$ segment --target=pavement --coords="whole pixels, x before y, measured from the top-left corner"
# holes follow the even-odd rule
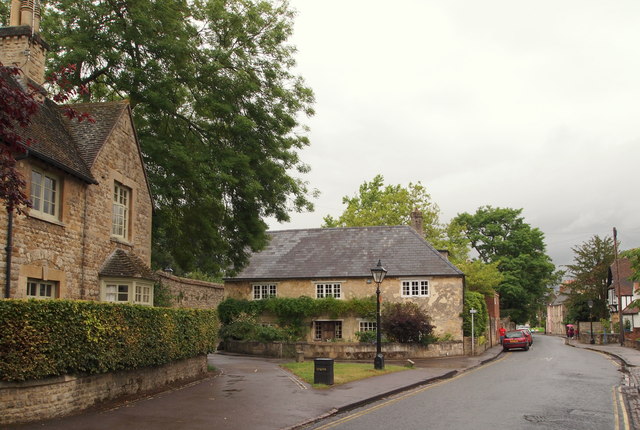
[[[216,369],[215,376],[151,396],[129,402],[121,402],[104,408],[50,421],[9,427],[11,429],[63,429],[67,430],[138,429],[168,430],[187,429],[298,429],[326,417],[417,387],[452,377],[480,366],[502,355],[502,346],[495,346],[476,356],[415,359],[413,369],[379,376],[322,389],[315,389],[281,368],[279,364],[291,360],[286,360],[221,353],[212,354],[208,357],[209,365]],[[582,344],[576,341],[566,339],[568,345],[602,352],[618,359],[626,376],[626,383],[622,390],[635,429],[640,429],[640,397],[638,389],[640,378],[640,351],[615,344],[601,345]],[[407,361],[387,360],[385,364],[407,365]]]

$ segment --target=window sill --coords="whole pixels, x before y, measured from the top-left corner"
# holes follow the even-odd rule
[[[57,225],[61,227],[67,227],[64,223],[57,219],[43,215],[32,210],[28,215],[28,217],[52,224]]]
[[[130,242],[120,237],[115,236],[111,236],[110,238],[111,242],[113,242],[121,244],[128,246],[133,247],[133,244]]]

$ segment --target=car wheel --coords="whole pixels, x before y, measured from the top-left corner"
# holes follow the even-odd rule
[[[527,346],[529,345],[525,346],[524,350],[527,351],[529,350],[529,346]]]
[[[503,348],[503,352],[505,352],[509,350],[508,348],[504,347]]]

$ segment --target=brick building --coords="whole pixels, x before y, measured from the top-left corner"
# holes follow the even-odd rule
[[[90,113],[96,123],[70,121],[64,116],[59,105],[42,96],[40,109],[22,135],[33,140],[25,155],[20,156],[18,167],[27,182],[26,192],[34,205],[26,215],[17,215],[0,209],[0,228],[7,239],[8,251],[2,254],[0,277],[4,290],[3,297],[20,298],[62,298],[152,304],[154,274],[150,271],[152,199],[128,102],[94,103],[73,105],[77,111]],[[17,65],[23,70],[20,85],[43,88],[45,57],[48,47],[38,34],[39,14],[31,1],[12,0],[10,26],[0,29],[0,61],[5,65]]]

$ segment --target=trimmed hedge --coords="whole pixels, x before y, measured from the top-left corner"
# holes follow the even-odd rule
[[[134,305],[62,300],[18,300],[6,299],[0,301],[0,380],[9,381],[31,380],[66,374],[83,373],[94,374],[150,366],[154,366],[213,352],[218,344],[219,321],[216,310],[176,309],[147,307]]]

